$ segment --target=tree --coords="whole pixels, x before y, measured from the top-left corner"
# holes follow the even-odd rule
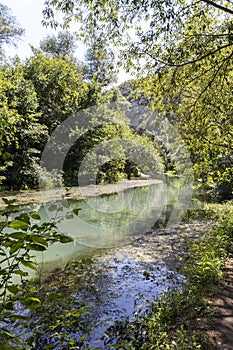
[[[150,172],[152,176],[159,172],[163,172],[163,165],[158,150],[153,144],[149,138],[144,136],[135,134],[130,127],[130,121],[127,117],[126,114],[131,104],[123,97],[118,89],[115,89],[105,101],[105,104],[100,104],[85,110],[81,113],[77,113],[76,122],[78,127],[74,136],[75,141],[66,156],[63,169],[65,173],[65,181],[66,185],[88,185],[92,183],[112,183],[127,178],[139,176],[141,171],[145,171]]]
[[[172,77],[174,82],[178,71],[187,66],[191,67],[190,73],[193,80],[200,76],[200,67],[202,67],[201,75],[206,76],[206,85],[202,88],[208,88],[217,75],[224,75],[226,65],[230,67],[232,63],[233,28],[232,21],[233,9],[230,3],[222,1],[216,3],[210,0],[192,1],[175,0],[123,1],[107,1],[103,4],[96,0],[91,2],[87,1],[71,1],[47,0],[44,12],[44,22],[53,26],[57,26],[56,11],[62,12],[66,26],[73,19],[80,22],[80,38],[84,37],[87,43],[99,37],[105,48],[112,45],[120,50],[119,64],[124,65],[126,69],[136,69],[141,75],[152,74],[166,74],[168,69],[173,71]]]
[[[174,81],[172,70],[158,79],[156,75],[150,78],[140,80],[137,83],[140,88],[141,93],[147,96],[150,106],[161,119],[164,116],[172,123],[180,134],[190,152],[190,156],[193,164],[193,174],[198,181],[198,185],[208,189],[213,196],[224,188],[224,192],[228,192],[229,197],[233,190],[233,136],[232,99],[233,77],[230,67],[226,68],[224,75],[217,75],[211,85],[206,88],[206,81],[209,77],[201,73],[206,67],[199,67],[200,78],[192,79],[192,67],[186,66],[183,70],[176,73],[176,78]],[[140,120],[138,129],[145,131],[145,126],[149,122]],[[168,153],[165,147],[164,152]]]
[[[115,66],[114,58],[114,54],[112,50],[106,48],[104,42],[99,39],[95,39],[88,49],[85,56],[85,62],[87,67],[86,72],[84,76],[88,81],[95,80],[104,87],[108,85],[116,82],[117,78],[114,72]]]
[[[15,44],[16,40],[17,40],[23,35],[24,31],[17,22],[10,9],[6,6],[0,3],[0,57],[4,55],[3,43],[4,44]]]
[[[33,83],[37,96],[39,104],[38,108],[38,112],[40,112],[40,123],[47,126],[50,134],[63,121],[74,113],[79,109],[84,107],[88,98],[89,87],[82,79],[82,75],[77,71],[76,63],[61,57],[50,57],[45,55],[38,51],[36,54],[27,60],[25,68],[25,77]]]
[[[47,0],[44,12],[45,23],[56,26],[56,11],[63,12],[65,24],[68,25],[70,20],[74,18],[81,22],[80,36],[84,36],[86,41],[90,40],[93,32],[98,34],[107,45],[116,45],[121,52],[119,63],[124,65],[128,69],[137,70],[141,76],[147,77],[137,82],[140,90],[144,89],[150,98],[150,107],[154,109],[161,115],[165,115],[177,127],[189,148],[194,165],[194,173],[202,184],[218,187],[228,185],[231,192],[233,188],[232,165],[232,135],[233,131],[232,118],[232,104],[231,100],[232,76],[231,69],[233,61],[233,27],[232,22],[233,8],[231,2],[205,0],[197,1],[178,0],[154,1],[105,1],[101,3],[97,1],[69,1]]]
[[[44,23],[49,23],[54,26],[58,25],[56,18],[56,10],[63,13],[66,26],[73,18],[81,23],[80,36],[84,35],[86,41],[93,40],[93,36],[101,37],[105,44],[113,43],[119,47],[123,45],[122,51],[126,62],[131,67],[134,59],[143,58],[147,60],[146,67],[151,68],[155,71],[165,66],[176,67],[204,60],[208,57],[232,46],[232,25],[231,18],[233,11],[230,3],[226,4],[220,0],[217,5],[214,1],[184,1],[178,0],[156,1],[107,1],[103,4],[96,0],[91,2],[87,1],[71,1],[47,0],[44,12]],[[129,32],[129,28],[134,30],[133,36]]]
[[[38,102],[35,90],[32,83],[24,78],[24,68],[20,61],[16,61],[14,65],[10,64],[1,67],[0,72],[0,90],[1,94],[0,111],[1,115],[0,122],[0,153],[1,157],[0,166],[0,177],[4,186],[15,189],[29,187],[36,187],[38,183],[37,170],[37,165],[39,162],[41,146],[47,137],[47,131],[46,127],[38,122],[40,114],[37,110],[38,106]]]
[[[72,67],[76,66],[77,72],[83,75],[85,75],[86,65],[75,57],[75,50],[77,49],[76,34],[72,34],[68,31],[60,31],[57,36],[53,35],[49,35],[44,39],[40,41],[40,48],[38,49],[32,47],[32,50],[35,56],[40,52],[46,55],[56,58],[56,57],[63,58],[66,62],[70,61],[72,66]]]
[[[57,36],[53,35],[49,35],[44,39],[40,42],[40,49],[41,49],[43,53],[47,53],[55,57],[73,58],[74,53],[76,49],[77,48],[76,43],[75,35],[67,31],[60,31]]]

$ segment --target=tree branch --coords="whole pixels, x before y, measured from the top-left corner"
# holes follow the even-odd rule
[[[201,0],[204,2],[221,10],[228,13],[233,14],[233,10],[229,9],[226,7],[220,5],[210,0]]]

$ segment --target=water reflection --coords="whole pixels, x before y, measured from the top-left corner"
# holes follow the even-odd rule
[[[63,245],[57,244],[50,247],[43,257],[45,261],[60,259],[69,259],[91,248],[105,248],[119,246],[129,243],[135,235],[141,234],[152,227],[161,215],[167,196],[165,185],[161,182],[153,185],[128,189],[117,194],[105,196],[90,197],[82,201],[74,202],[80,209],[78,216],[68,220],[64,220],[58,227],[61,232],[71,235],[74,239],[73,243]],[[49,203],[39,210],[43,218],[48,220],[48,211]],[[68,209],[63,208],[63,216],[67,215]]]
[[[42,254],[38,253],[38,261],[59,263],[76,257],[80,255],[87,254],[96,249],[118,247],[127,244],[137,236],[141,235],[152,228],[158,228],[166,225],[173,224],[181,220],[185,212],[190,205],[191,187],[187,185],[179,178],[174,178],[167,183],[161,182],[142,187],[130,188],[115,194],[89,197],[81,201],[71,201],[80,208],[79,215],[71,219],[64,219],[58,226],[60,232],[66,234],[73,236],[74,242],[66,244],[61,244],[57,243],[49,247],[47,251]],[[49,212],[50,202],[39,208],[40,213],[43,220],[48,220],[57,215],[57,212]],[[59,215],[65,217],[69,210],[64,207]]]

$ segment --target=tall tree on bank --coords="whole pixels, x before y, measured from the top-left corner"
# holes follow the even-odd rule
[[[89,81],[95,80],[97,82],[102,86],[105,87],[116,82],[117,78],[115,71],[115,67],[114,56],[113,50],[107,48],[104,42],[99,38],[94,37],[92,42],[89,47],[86,53],[85,58],[86,67],[85,78]]]
[[[25,77],[33,83],[37,96],[39,104],[38,108],[38,112],[40,112],[40,123],[47,126],[50,135],[56,127],[79,109],[85,107],[89,89],[87,84],[83,82],[81,74],[77,70],[76,63],[58,56],[54,57],[45,55],[38,51],[36,54],[27,60],[25,68]]]
[[[24,74],[24,66],[19,62],[15,62],[15,64],[3,66],[0,70],[0,91],[1,95],[0,110],[0,181],[5,187],[13,189],[24,188],[31,188],[37,186],[37,164],[40,158],[40,151],[41,145],[43,145],[47,138],[47,128],[39,123],[38,101],[34,87],[31,81],[25,79]]]
[[[40,48],[42,52],[47,53],[55,57],[73,58],[75,50],[76,50],[77,46],[76,42],[75,35],[70,33],[69,31],[60,31],[57,36],[53,35],[49,35],[44,39],[40,41]]]
[[[17,22],[10,9],[6,6],[0,3],[0,59],[2,59],[4,55],[4,49],[3,45],[6,44],[15,45],[15,42],[20,39],[21,36],[23,35],[24,31],[21,27]]]

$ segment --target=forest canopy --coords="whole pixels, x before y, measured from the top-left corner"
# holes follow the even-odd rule
[[[38,180],[34,175],[38,173],[38,167],[43,149],[50,136],[58,126],[73,114],[95,105],[110,103],[115,93],[112,87],[116,83],[117,65],[135,73],[134,79],[118,87],[118,104],[122,99],[121,93],[127,102],[138,105],[143,104],[154,113],[155,118],[168,120],[177,131],[189,151],[193,167],[193,173],[198,184],[214,191],[224,188],[231,194],[233,187],[233,165],[232,65],[233,25],[232,21],[233,9],[230,2],[194,1],[169,0],[165,1],[71,1],[47,0],[43,11],[44,19],[43,24],[55,27],[62,26],[63,30],[54,35],[41,40],[39,48],[32,48],[32,55],[25,62],[15,59],[10,62],[1,61],[0,74],[0,86],[3,98],[0,107],[2,112],[0,130],[1,134],[0,151],[2,155],[0,173],[4,186],[25,187],[38,187]],[[86,150],[110,135],[119,132],[130,138],[143,136],[149,148],[153,145],[164,163],[165,171],[177,171],[168,148],[153,130],[148,133],[145,117],[138,115],[136,125],[132,128],[131,121],[117,111],[117,115],[125,125],[124,130],[109,128],[90,133],[87,129],[86,139],[81,139],[77,149],[72,148],[66,160],[65,166],[67,171],[65,178],[67,183],[76,184],[72,179],[80,163],[72,160],[77,159],[77,153],[85,154]],[[9,22],[10,11],[5,8],[1,15],[6,17],[0,24],[0,31],[6,43],[14,42],[24,33],[14,18]],[[126,159],[120,159],[118,163],[108,164],[100,181],[105,177],[106,173],[111,174],[107,181],[132,175],[133,163],[128,174],[124,172],[130,167]],[[79,62],[75,56],[75,50],[79,43],[77,39],[83,40],[87,46],[85,62]],[[69,31],[69,24],[74,21],[78,22],[79,31],[73,36]],[[70,168],[68,159],[76,167]],[[64,22],[58,22],[61,18],[62,13]],[[7,30],[11,35],[8,41]],[[111,114],[106,108],[104,113]],[[90,114],[89,121],[94,120]],[[8,23],[9,29],[3,23]]]
[[[135,72],[135,83],[138,87],[137,94],[147,94],[152,108],[162,115],[166,115],[181,133],[191,153],[191,157],[194,164],[194,173],[200,184],[212,188],[225,187],[231,192],[233,188],[232,184],[233,174],[232,166],[233,162],[233,148],[232,139],[233,131],[232,96],[233,18],[233,8],[231,2],[202,0],[202,1],[161,0],[137,1],[72,1],[46,0],[44,11],[44,25],[58,26],[57,13],[64,15],[62,24],[67,28],[72,20],[79,23],[79,37],[87,43],[98,37],[108,46],[115,48],[115,59],[128,70]]]

